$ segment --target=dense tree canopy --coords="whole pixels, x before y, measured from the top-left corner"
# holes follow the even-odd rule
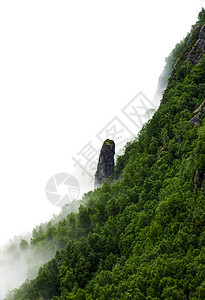
[[[125,153],[117,159],[115,170],[116,181],[104,183],[101,187],[85,195],[78,212],[68,214],[61,221],[34,229],[31,241],[32,245],[43,245],[44,249],[50,245],[58,245],[55,257],[39,269],[38,275],[35,279],[26,281],[19,289],[9,292],[7,300],[20,299],[24,300],[49,299],[55,300],[76,299],[88,300],[97,299],[103,300],[110,299],[148,299],[152,300],[163,299],[205,299],[205,189],[205,120],[202,113],[200,122],[194,124],[188,121],[194,116],[194,111],[203,101],[205,97],[205,55],[195,67],[189,60],[184,60],[183,55],[187,43],[183,43],[172,52],[172,56],[168,62],[172,64],[173,72],[163,96],[163,102],[152,118],[143,128],[137,138],[126,146]],[[202,25],[204,21],[204,10],[201,11],[198,22]],[[21,248],[29,247],[25,241],[21,241]],[[173,66],[173,57],[177,63]]]

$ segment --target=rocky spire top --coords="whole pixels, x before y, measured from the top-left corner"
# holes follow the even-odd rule
[[[95,180],[94,187],[96,188],[103,184],[104,179],[108,177],[113,173],[114,169],[114,162],[115,148],[115,144],[113,140],[106,139],[104,142],[102,147],[101,150],[97,167],[97,170],[95,174]]]

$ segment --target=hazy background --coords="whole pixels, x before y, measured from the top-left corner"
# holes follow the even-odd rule
[[[77,175],[79,171],[75,169],[72,157],[76,155],[87,142],[93,141],[100,130],[141,90],[152,101],[156,89],[158,78],[164,66],[164,60],[173,48],[188,33],[205,1],[194,0],[168,1],[161,0],[137,1],[106,0],[102,1],[50,1],[12,1],[6,0],[0,2],[0,98],[1,102],[0,117],[1,139],[0,168],[1,198],[0,221],[0,246],[15,234],[31,230],[37,224],[47,220],[60,210],[48,201],[45,194],[45,186],[49,178],[59,172],[66,172]],[[81,187],[81,193],[93,187],[81,178],[79,182]]]

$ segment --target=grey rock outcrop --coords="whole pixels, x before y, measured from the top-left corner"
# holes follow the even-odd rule
[[[196,109],[193,113],[195,114],[201,111],[202,111],[203,107],[204,109],[205,103],[205,99],[200,105],[200,106],[196,108]]]
[[[165,98],[162,92],[172,81],[171,79],[176,80],[177,80],[177,72],[184,64],[185,63],[189,61],[194,65],[198,64],[202,58],[205,53],[205,24],[200,23],[193,26],[192,30],[187,39],[186,46],[184,43],[183,50],[174,63],[173,67],[170,69],[169,67],[165,68],[161,76],[160,76],[156,94],[156,99],[162,96],[161,104],[159,105],[164,104]],[[169,81],[168,79],[170,79],[170,83]]]
[[[205,173],[203,173],[203,175],[201,187],[201,191],[204,191],[205,189]]]
[[[205,25],[203,25],[200,30],[199,35],[197,40],[191,49],[192,50],[188,53],[187,58],[188,59],[195,65],[197,64],[205,53]],[[189,43],[191,42],[189,41],[188,41]]]
[[[193,112],[194,116],[189,120],[190,123],[193,127],[196,123],[197,124],[201,125],[202,123],[202,119],[204,118],[205,112],[205,99],[198,108]]]
[[[195,174],[193,179],[194,187],[198,186],[197,185],[198,181],[200,174],[201,173],[197,170],[196,169]]]
[[[199,24],[197,24],[193,26],[193,30],[190,32],[189,37],[187,43],[187,47],[190,47],[194,38],[194,33],[200,31],[201,25]]]
[[[163,153],[167,151],[168,151],[168,145],[167,145],[163,146],[163,147],[160,151],[159,156],[158,154],[158,158],[161,158]]]
[[[203,193],[205,189],[205,174],[204,172],[200,172],[200,171],[196,169],[195,174],[193,180],[194,188],[199,188]]]
[[[95,174],[95,180],[94,187],[96,188],[102,185],[103,181],[107,178],[112,174],[113,174],[114,168],[114,162],[115,148],[115,144],[113,140],[106,139],[108,140],[105,140],[101,149],[101,150],[97,167],[97,170]]]
[[[203,25],[200,30],[199,37],[199,39],[205,39],[205,25]]]
[[[197,124],[201,125],[202,123],[202,118],[203,118],[205,113],[205,109],[203,109],[202,112],[200,112],[194,116],[194,117],[189,120],[190,123],[193,127],[196,123]]]

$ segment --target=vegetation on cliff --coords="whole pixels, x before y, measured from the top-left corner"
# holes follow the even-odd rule
[[[38,231],[33,232],[32,243],[37,244],[52,241],[56,243],[62,242],[63,250],[57,251],[55,257],[41,268],[36,279],[25,282],[20,288],[12,292],[7,296],[6,300],[17,299],[50,299],[54,300],[77,299],[98,299],[102,300],[107,299],[171,299],[205,299],[205,193],[204,189],[205,181],[205,120],[202,115],[200,122],[190,123],[193,113],[205,99],[205,55],[194,65],[185,56],[192,44],[187,39],[180,54],[175,63],[161,105],[150,121],[144,126],[137,138],[126,146],[125,153],[118,158],[115,168],[115,175],[119,180],[114,183],[105,183],[99,188],[84,195],[83,202],[77,213],[70,213],[60,222],[46,228],[44,232]],[[199,15],[197,26],[192,28],[192,37],[197,40],[200,30],[205,23],[205,13],[203,9]]]

